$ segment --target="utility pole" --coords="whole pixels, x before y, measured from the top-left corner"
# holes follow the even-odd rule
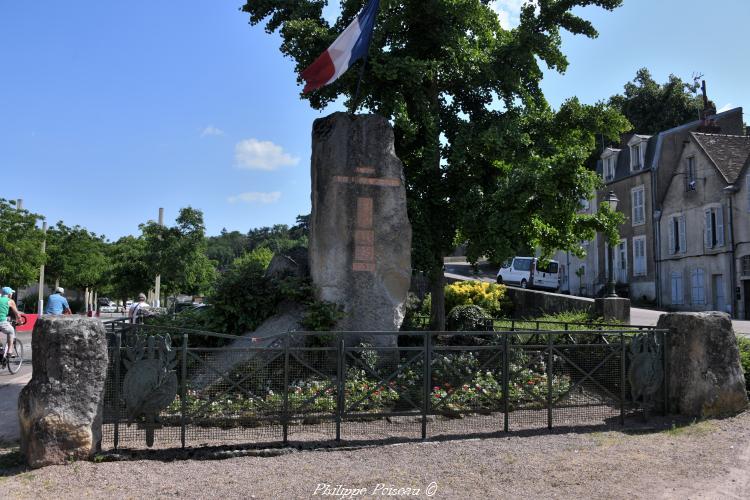
[[[153,307],[160,307],[160,297],[161,275],[157,273],[155,280],[154,294]],[[164,226],[164,208],[159,208],[159,212],[158,221],[159,226]]]
[[[38,289],[38,308],[37,312],[39,316],[43,315],[44,300],[43,302],[44,293],[45,263],[42,263],[40,267],[40,273]],[[42,255],[44,256],[46,253],[46,235],[48,227],[47,222],[43,221],[42,231],[44,235],[42,243]]]

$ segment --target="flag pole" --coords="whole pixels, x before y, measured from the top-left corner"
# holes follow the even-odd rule
[[[359,75],[356,89],[354,97],[352,103],[350,113],[353,116],[356,110],[359,97],[360,89],[368,59],[369,51],[369,46],[368,51],[365,53]]]

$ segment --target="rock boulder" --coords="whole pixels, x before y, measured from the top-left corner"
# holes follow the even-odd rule
[[[108,360],[106,333],[101,321],[95,319],[67,316],[46,316],[38,318],[32,334],[33,366],[32,379],[21,392],[18,403],[18,411],[21,434],[21,451],[30,467],[40,467],[53,464],[63,464],[70,459],[87,459],[94,453],[101,438],[101,412]]]
[[[748,401],[743,374],[739,359],[739,351],[729,315],[721,312],[708,312],[704,313],[673,313],[661,315],[656,328],[670,330],[667,341],[668,351],[667,371],[669,391],[669,412],[698,417],[706,417],[738,413],[748,406]]]
[[[320,299],[340,304],[346,314],[336,329],[348,331],[398,331],[404,318],[404,304],[411,280],[411,227],[408,217],[402,164],[395,154],[393,130],[385,118],[375,115],[351,115],[344,113],[336,113],[317,120],[313,124],[311,175],[312,179],[312,205],[309,252],[310,273]],[[377,345],[395,345],[395,336],[365,336],[361,338]]]

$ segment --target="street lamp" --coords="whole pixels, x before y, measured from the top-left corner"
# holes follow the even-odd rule
[[[614,249],[611,244],[609,247],[608,257],[609,275],[607,284],[606,297],[609,298],[618,298],[615,288],[615,280],[613,258]],[[611,212],[615,212],[619,201],[614,191],[609,191],[608,195],[602,200],[601,205],[607,205],[607,206]]]

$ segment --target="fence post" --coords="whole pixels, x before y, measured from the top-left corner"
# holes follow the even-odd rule
[[[422,411],[422,438],[424,441],[427,437],[427,416],[429,411],[430,399],[431,370],[432,350],[432,334],[429,330],[424,338],[423,387],[424,389]]]
[[[624,426],[625,424],[625,410],[626,388],[626,353],[624,332],[620,331],[621,355],[621,390],[620,413],[620,424]]]
[[[114,359],[114,412],[114,448],[116,452],[119,444],[119,431],[120,409],[120,380],[121,346],[121,333],[118,332],[115,336],[115,341],[113,357]]]
[[[289,380],[289,333],[288,331],[284,338],[283,344],[284,352],[284,382],[283,395],[282,420],[282,427],[283,443],[285,446],[288,442],[289,409],[288,406]]]
[[[506,434],[509,430],[509,356],[509,348],[508,333],[503,333],[503,368],[502,366],[503,373],[502,383],[503,387],[503,404],[504,420],[503,427]]]
[[[187,367],[188,345],[188,334],[183,333],[182,344],[181,369],[180,399],[181,405],[180,414],[181,436],[181,445],[183,449],[186,447],[186,414],[187,404],[186,400],[187,394]]]
[[[337,398],[336,421],[336,441],[341,442],[341,426],[344,410],[345,412],[345,379],[344,381],[345,373],[345,342],[342,334],[339,332],[337,346]]]
[[[553,400],[552,396],[553,380],[553,340],[552,333],[548,333],[548,346],[547,379],[547,385],[548,393],[547,397],[548,409],[548,429],[552,430],[552,408]]]

